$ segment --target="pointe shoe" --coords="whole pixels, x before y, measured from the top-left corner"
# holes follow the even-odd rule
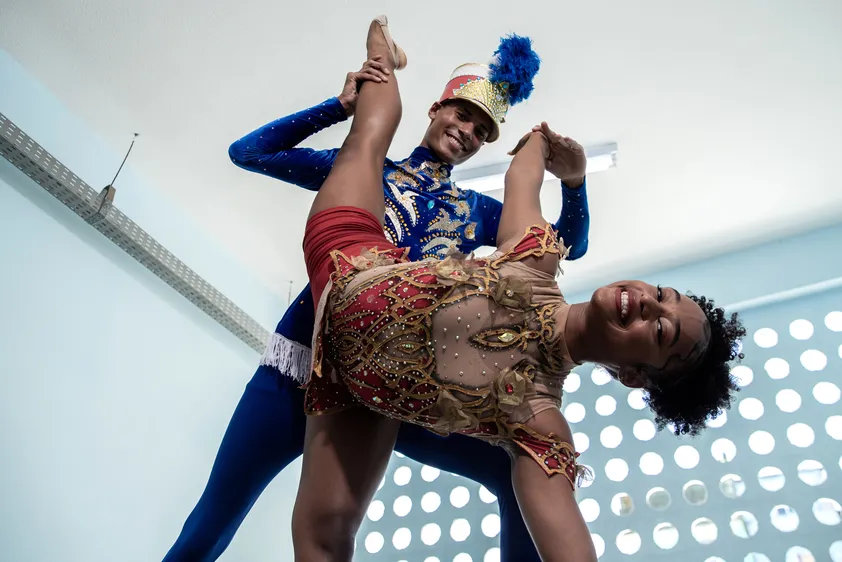
[[[381,15],[372,20],[379,24],[383,33],[388,46],[391,52],[396,71],[405,68],[407,65],[407,58],[404,51],[396,44],[392,38],[388,28],[388,19],[385,15]]]

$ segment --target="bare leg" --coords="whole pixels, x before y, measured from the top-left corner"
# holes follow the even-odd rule
[[[303,469],[294,511],[292,528],[296,562],[349,562],[352,557],[355,536],[386,467],[400,427],[399,422],[379,415],[362,406],[334,414],[308,417],[305,437]],[[328,177],[322,186],[312,206],[310,215],[339,206],[357,207],[369,212],[382,221],[384,216],[383,170],[386,154],[400,120],[401,105],[396,81],[392,75],[388,83],[365,83],[361,89],[352,126]],[[379,54],[393,72],[391,54],[379,25],[372,22],[367,39],[368,59]]]
[[[385,210],[383,187],[383,168],[388,150],[401,118],[402,106],[390,50],[379,25],[374,21],[370,26],[367,42],[368,59],[381,54],[383,63],[392,73],[387,83],[364,82],[361,88],[351,129],[336,158],[333,168],[317,194],[310,211],[310,216],[333,207],[350,206],[365,209],[383,222]]]
[[[384,473],[398,433],[400,422],[379,415],[363,407],[359,407],[335,414],[309,417],[307,423],[302,474],[293,515],[292,531],[296,562],[348,562],[352,560],[354,539],[370,502]]]

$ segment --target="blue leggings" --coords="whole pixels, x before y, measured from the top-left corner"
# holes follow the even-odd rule
[[[165,557],[163,562],[214,562],[226,549],[240,525],[261,493],[276,475],[302,454],[306,420],[303,410],[304,393],[292,379],[281,375],[272,367],[260,366],[248,384],[226,431],[206,487],[198,503],[189,516],[177,540]],[[396,450],[416,461],[478,481],[498,497],[501,520],[501,561],[540,561],[521,516],[511,484],[510,457],[500,448],[489,445],[474,438],[458,435],[442,438],[418,426],[403,424],[397,440]]]

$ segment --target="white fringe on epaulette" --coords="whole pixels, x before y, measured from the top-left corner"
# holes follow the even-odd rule
[[[309,379],[312,365],[312,352],[310,348],[294,341],[288,339],[277,333],[273,333],[259,364],[275,368],[282,374],[290,377],[302,384],[306,383]]]

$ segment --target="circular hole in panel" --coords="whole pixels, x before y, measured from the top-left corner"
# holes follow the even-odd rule
[[[593,369],[591,375],[592,381],[595,385],[600,386],[605,385],[613,379],[609,373],[605,368],[598,366]]]
[[[629,392],[628,396],[627,401],[630,407],[635,410],[641,410],[645,408],[646,404],[644,398],[644,392],[640,389],[634,389]]]
[[[842,540],[840,540],[832,543],[829,549],[829,552],[832,562],[842,562]]]
[[[393,510],[395,514],[399,517],[403,517],[409,514],[411,510],[412,506],[412,501],[409,496],[403,495],[395,499],[393,505]]]
[[[579,374],[574,372],[568,374],[564,381],[563,386],[563,393],[569,394],[575,392],[580,388],[581,384],[581,378]]]
[[[378,491],[384,487],[386,475],[384,474],[378,486]]]
[[[435,523],[430,523],[423,526],[421,530],[421,541],[428,546],[433,546],[440,540],[442,532],[440,526]]]
[[[501,562],[501,558],[500,549],[497,547],[491,547],[486,553],[483,558],[483,562]]]
[[[421,506],[424,511],[428,513],[431,513],[435,511],[440,507],[441,503],[441,498],[437,493],[433,492],[426,492],[422,498],[421,502]]]
[[[769,377],[776,380],[782,379],[788,376],[790,371],[790,367],[787,361],[781,358],[774,357],[776,358],[771,358],[766,361],[764,367]]]
[[[406,466],[402,466],[395,470],[393,477],[394,483],[399,486],[403,486],[408,484],[411,480],[412,475],[412,471],[410,467]]]
[[[442,562],[436,557],[429,557],[424,559],[424,562]]]
[[[798,340],[806,340],[813,336],[814,330],[813,324],[805,319],[797,319],[790,323],[789,330],[792,337]]]
[[[605,550],[605,543],[603,538],[598,534],[592,533],[591,536],[594,547],[598,558],[604,554]]]
[[[604,416],[608,416],[614,413],[616,409],[616,400],[611,396],[607,395],[603,395],[596,400],[595,406],[595,410],[599,415]]]
[[[616,541],[617,548],[621,553],[629,555],[636,554],[639,550],[642,544],[641,536],[637,532],[628,529],[621,531],[617,536]]]
[[[748,538],[753,536],[757,533],[759,525],[755,516],[747,511],[738,511],[731,515],[730,522],[730,527],[734,535],[740,538]]]
[[[741,400],[738,407],[739,412],[743,418],[753,421],[757,420],[764,414],[764,408],[762,402],[755,398],[746,398]]]
[[[824,322],[826,327],[830,330],[836,332],[842,332],[842,311],[832,311],[825,316]]]
[[[753,338],[756,345],[762,348],[770,348],[776,345],[778,341],[778,335],[772,328],[761,328],[755,332]]]
[[[641,455],[639,466],[642,473],[649,476],[655,476],[661,473],[664,467],[664,462],[662,458],[659,454],[652,452],[648,452]]]
[[[815,437],[814,431],[810,426],[803,423],[797,423],[791,425],[787,430],[787,437],[791,444],[797,447],[804,448],[808,447],[813,444]]]
[[[809,550],[800,546],[793,546],[786,551],[785,562],[816,562],[815,558]]]
[[[761,455],[766,455],[774,451],[775,443],[774,437],[770,433],[760,430],[762,431],[756,431],[751,434],[748,441],[750,449],[755,453]]]
[[[842,520],[842,507],[836,500],[828,498],[820,498],[814,502],[812,509],[813,515],[819,523],[830,526],[839,525]]]
[[[473,560],[471,556],[467,553],[458,553],[453,559],[453,562],[473,562]]]
[[[706,421],[706,425],[711,428],[719,428],[725,425],[727,421],[727,412],[723,410],[712,418],[710,418]]]
[[[671,504],[671,497],[669,493],[665,488],[657,487],[652,489],[647,493],[646,500],[647,505],[651,508],[658,511],[665,511]]]
[[[724,438],[716,439],[711,446],[711,453],[713,458],[720,463],[728,463],[736,456],[736,446],[730,439]]]
[[[696,467],[700,459],[698,451],[693,447],[689,445],[682,445],[677,448],[674,455],[674,460],[679,467],[685,469],[691,469]]]
[[[394,533],[392,539],[392,544],[396,550],[404,550],[410,545],[411,541],[411,531],[407,528],[398,528]]]
[[[835,440],[842,440],[842,416],[835,415],[830,417],[826,420],[825,427],[826,433]]]
[[[583,517],[587,523],[591,523],[597,519],[600,513],[600,507],[597,501],[591,498],[587,498],[580,501],[578,505]]]
[[[482,502],[488,504],[496,502],[497,500],[496,496],[488,490],[485,486],[481,486],[479,492],[479,497]]]
[[[718,535],[718,531],[717,527],[713,521],[707,518],[698,518],[691,525],[691,534],[698,543],[705,545],[710,544],[716,541]]]
[[[466,519],[460,518],[455,520],[454,520],[451,526],[450,531],[451,538],[456,542],[463,542],[470,536],[471,530],[469,522]]]
[[[422,479],[426,482],[431,482],[437,479],[440,475],[440,470],[434,467],[423,465],[421,469],[421,475]]]
[[[385,543],[385,540],[382,534],[378,532],[372,532],[367,535],[364,543],[365,547],[368,552],[373,554],[379,552],[383,547]]]
[[[380,520],[383,516],[385,512],[385,506],[383,502],[379,500],[375,500],[370,503],[367,512],[367,516],[370,520],[375,522]]]
[[[770,517],[772,525],[782,532],[793,532],[798,528],[799,522],[799,517],[796,511],[789,506],[785,505],[777,505],[771,510]]]
[[[678,543],[679,537],[679,531],[673,524],[666,522],[657,525],[653,532],[653,540],[658,547],[665,550],[671,549]]]
[[[470,493],[466,487],[462,486],[458,486],[451,491],[450,496],[450,504],[457,508],[461,508],[465,506],[469,502],[470,498]]]
[[[762,468],[758,472],[758,481],[761,487],[770,492],[776,492],[783,488],[785,484],[785,477],[782,471],[776,467],[767,466]]]
[[[613,513],[618,516],[626,516],[631,514],[634,510],[634,503],[632,497],[626,493],[618,493],[612,498],[610,506]]]
[[[743,562],[771,562],[769,558],[764,554],[755,552],[751,552],[744,557]]]
[[[493,538],[499,535],[501,528],[501,521],[499,516],[496,513],[487,515],[482,519],[481,526],[481,530],[486,537]]]
[[[633,434],[639,441],[648,441],[655,437],[657,431],[654,423],[648,419],[641,419],[636,421],[633,427]]]
[[[808,371],[815,372],[823,370],[827,364],[827,358],[825,354],[818,350],[812,349],[802,352],[800,359],[803,367]]]
[[[613,458],[606,463],[605,468],[606,476],[611,480],[615,482],[619,482],[624,480],[628,476],[629,470],[628,464],[623,459],[617,458]]]
[[[584,420],[586,413],[585,407],[580,403],[574,402],[564,407],[564,416],[566,420],[570,423],[579,423]]]
[[[725,497],[730,499],[734,499],[742,496],[745,492],[746,487],[745,483],[740,476],[733,474],[724,475],[720,480],[719,485],[720,490]]]
[[[600,435],[600,440],[603,446],[610,449],[616,448],[621,443],[623,438],[621,430],[615,426],[607,426],[602,431]]]
[[[813,389],[813,395],[816,401],[825,405],[832,405],[836,403],[840,400],[840,396],[842,392],[838,386],[830,382],[818,382]]]
[[[803,460],[797,467],[798,476],[801,481],[810,486],[818,486],[822,484],[826,481],[828,476],[825,468],[819,461],[813,460]]]
[[[703,505],[708,500],[708,495],[706,487],[703,482],[697,480],[693,480],[684,485],[682,492],[684,497],[688,504],[695,506]]]
[[[581,454],[588,450],[589,446],[589,438],[586,433],[577,432],[573,434],[574,447],[577,452]]]
[[[719,557],[713,556],[714,557],[710,557],[704,560],[704,562],[726,562],[725,560]]]
[[[795,390],[789,389],[783,389],[776,394],[776,404],[781,411],[785,413],[793,413],[801,407],[802,401],[801,397]]]
[[[731,371],[732,376],[736,379],[737,383],[740,387],[744,387],[750,384],[753,380],[753,371],[748,367],[744,365],[737,365],[732,368]]]

